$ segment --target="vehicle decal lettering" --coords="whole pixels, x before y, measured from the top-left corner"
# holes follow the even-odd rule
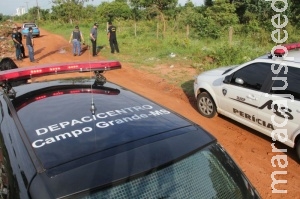
[[[128,107],[117,110],[110,111],[97,113],[96,115],[88,116],[83,116],[82,118],[78,119],[71,119],[70,121],[66,121],[55,124],[45,127],[37,129],[35,131],[38,136],[55,131],[63,129],[69,126],[76,126],[76,125],[94,121],[101,119],[118,116],[119,115],[137,112],[149,110],[153,109],[154,108],[150,105],[141,105],[143,106]]]
[[[245,113],[242,111],[238,110],[234,108],[233,109],[233,113],[235,113],[235,114],[240,116],[241,117],[248,119],[248,120],[256,123],[267,128],[274,130],[274,128],[272,124],[273,123],[269,123],[259,118],[255,118],[257,117],[255,115],[251,115],[247,113]]]
[[[51,134],[51,132],[58,130],[64,129],[68,126],[75,126],[78,124],[88,123],[89,122],[96,121],[94,126],[101,129],[116,125],[120,125],[126,123],[132,122],[152,117],[157,117],[169,114],[172,112],[164,109],[154,110],[152,106],[148,105],[144,105],[139,107],[133,107],[125,108],[118,110],[110,111],[103,113],[96,114],[95,116],[85,116],[78,120],[74,119],[73,120],[51,125],[45,128],[36,129],[36,134],[39,136],[47,134]],[[47,138],[42,139],[38,139],[32,142],[32,147],[39,148],[59,141],[66,140],[72,138],[77,138],[82,135],[86,133],[93,132],[93,128],[88,126],[79,129],[73,130],[69,132],[65,132],[54,136],[52,135]],[[119,118],[111,119],[109,117],[114,117],[123,114],[127,114],[127,116]],[[143,111],[143,113],[134,113],[138,111]],[[104,122],[103,118],[107,119]],[[128,113],[132,114],[128,116]]]
[[[237,96],[237,100],[242,102],[245,101],[245,98]]]
[[[293,120],[294,118],[292,114],[291,115],[292,110],[286,107],[278,106],[279,105],[272,100],[269,100],[261,106],[259,107],[243,101],[238,99],[240,99],[238,96],[237,99],[231,98],[230,99],[234,100],[239,102],[262,110],[262,109],[267,108],[268,110],[272,110],[276,116],[283,118],[288,118],[286,119]]]
[[[281,107],[276,103],[273,104],[273,100],[270,100],[268,101],[260,107],[257,108],[262,109],[264,109],[266,106],[268,110],[273,110],[274,114],[275,114],[280,117],[290,119],[288,120],[293,120],[293,117],[290,112],[292,112],[292,110],[286,107]],[[285,116],[286,115],[288,116]]]

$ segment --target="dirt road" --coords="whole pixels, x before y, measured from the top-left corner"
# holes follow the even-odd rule
[[[300,169],[295,153],[292,149],[288,148],[287,153],[272,152],[272,139],[237,123],[227,118],[218,116],[212,119],[208,119],[203,117],[197,112],[193,98],[185,95],[181,88],[169,84],[163,79],[145,72],[134,69],[130,64],[122,63],[122,69],[105,73],[106,78],[110,81],[121,85],[147,97],[171,109],[188,118],[201,126],[215,136],[226,149],[246,174],[247,176],[257,189],[263,198],[292,198],[290,199],[300,198],[300,177],[299,173]],[[60,36],[51,34],[41,29],[42,34],[41,37],[35,39],[35,58],[40,63],[30,63],[28,57],[22,62],[17,62],[20,68],[25,66],[52,63],[83,61],[102,60],[106,60],[101,54],[96,57],[92,57],[89,50],[86,50],[80,57],[76,56],[74,57],[71,51],[71,46],[65,39]],[[279,190],[286,190],[288,193],[272,193],[271,183],[272,184],[271,174],[276,171],[283,171],[287,173],[275,176],[277,180],[286,180],[286,183],[280,183],[274,187]],[[287,156],[288,164],[286,168],[282,168],[278,167],[278,162],[274,161],[277,167],[273,167],[271,163],[271,158],[277,155],[282,155]],[[286,149],[287,147],[281,144],[276,144],[277,148]],[[123,56],[119,54],[115,57]],[[176,63],[174,63],[174,68],[176,68]]]

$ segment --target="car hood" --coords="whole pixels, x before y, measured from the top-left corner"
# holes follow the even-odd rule
[[[220,67],[216,69],[214,69],[201,73],[201,77],[202,75],[209,76],[221,76],[224,72],[228,70],[228,71],[234,68],[235,67],[237,66],[235,65],[231,65],[233,66],[228,66]]]

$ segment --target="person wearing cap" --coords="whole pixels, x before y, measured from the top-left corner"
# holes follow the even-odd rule
[[[118,54],[119,52],[118,44],[117,40],[116,33],[116,28],[113,24],[112,26],[112,22],[107,23],[109,24],[108,31],[107,36],[108,34],[108,38],[110,45],[111,49],[111,53],[114,53],[116,51]]]
[[[14,43],[14,45],[16,49],[16,59],[18,60],[22,60],[21,49],[21,44],[18,38],[18,35],[17,28],[13,28],[12,39]]]
[[[92,45],[92,50],[93,56],[97,56],[96,46],[97,44],[97,33],[98,23],[94,23],[94,25],[90,32],[90,38]]]
[[[84,44],[84,39],[82,34],[81,31],[80,31],[78,26],[75,26],[75,29],[72,31],[69,41],[70,44],[72,40],[73,46],[73,55],[76,56],[76,55],[80,56],[81,52],[81,40]]]
[[[37,62],[34,58],[34,50],[33,45],[34,47],[34,42],[32,33],[33,31],[32,27],[29,27],[28,31],[29,31],[26,37],[26,45],[28,49],[28,51],[29,57],[31,62]]]

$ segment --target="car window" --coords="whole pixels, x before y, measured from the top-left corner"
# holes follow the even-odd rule
[[[145,176],[122,183],[94,193],[87,193],[90,195],[81,197],[79,199],[112,198],[183,198],[253,198],[254,191],[249,187],[245,177],[238,172],[237,168],[233,163],[217,144],[214,144],[176,163],[162,169],[156,170]]]
[[[231,80],[231,84],[251,89],[256,90],[260,90],[266,78],[270,72],[270,68],[271,64],[267,63],[254,63],[249,65],[242,68],[234,73],[232,78]],[[238,80],[242,80],[243,81],[238,81]]]
[[[25,24],[24,27],[27,28],[32,27],[36,27],[36,25],[34,24]]]
[[[286,72],[285,71],[284,69],[280,70],[280,71],[277,77],[277,80],[274,81],[270,91],[270,93],[277,94],[290,94],[294,96],[294,99],[299,100],[300,100],[300,68],[290,67],[288,67],[287,74],[283,74]]]

